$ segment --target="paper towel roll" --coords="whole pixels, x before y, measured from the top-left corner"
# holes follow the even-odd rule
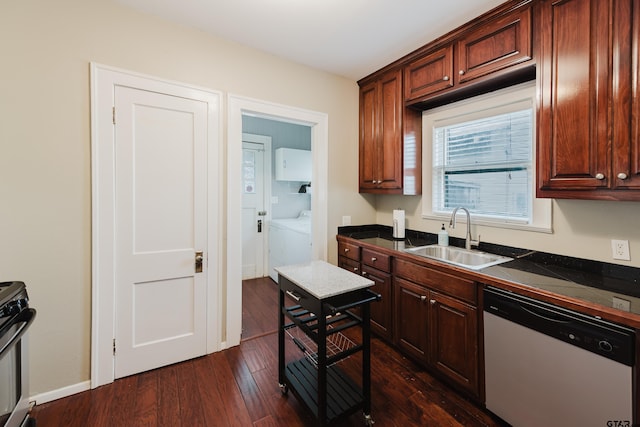
[[[399,239],[405,239],[405,214],[404,210],[393,210],[393,237]]]

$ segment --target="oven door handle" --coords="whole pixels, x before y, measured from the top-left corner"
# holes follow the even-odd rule
[[[2,358],[7,351],[24,335],[35,318],[36,313],[35,309],[30,308],[21,311],[8,325],[5,325],[0,332],[0,358]]]

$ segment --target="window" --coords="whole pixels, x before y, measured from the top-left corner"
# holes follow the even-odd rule
[[[535,138],[534,90],[532,85],[527,84],[513,88],[463,101],[426,112],[423,116],[423,129],[425,137],[424,160],[425,167],[424,178],[427,184],[423,202],[423,217],[437,219],[448,219],[455,207],[465,207],[473,214],[475,223],[500,227],[536,229],[540,231],[551,232],[551,205],[549,200],[539,200],[535,198],[535,167],[533,152]]]

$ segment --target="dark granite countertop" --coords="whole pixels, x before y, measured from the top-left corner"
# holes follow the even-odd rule
[[[478,249],[482,251],[510,257],[515,259],[505,263],[487,267],[477,271],[477,273],[504,281],[538,289],[562,296],[599,305],[610,309],[614,308],[614,297],[630,302],[630,313],[640,315],[640,269],[632,267],[564,256],[548,253],[481,242]],[[385,249],[402,251],[406,248],[437,243],[437,234],[406,230],[405,234],[406,238],[402,240],[393,239],[391,227],[379,225],[338,227],[338,234],[356,239]],[[464,239],[450,237],[450,245],[464,247]],[[627,313],[617,309],[621,314]]]

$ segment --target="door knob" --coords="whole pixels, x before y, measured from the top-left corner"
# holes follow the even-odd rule
[[[195,273],[199,273],[203,271],[203,262],[204,258],[203,255],[203,251],[197,251],[195,254]]]

